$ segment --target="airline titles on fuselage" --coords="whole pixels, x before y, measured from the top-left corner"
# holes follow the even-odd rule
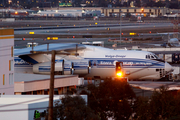
[[[105,55],[105,57],[112,58],[123,58],[127,56],[125,55]]]
[[[115,63],[119,61],[115,60],[91,60],[91,64],[94,66],[114,66],[117,64]],[[149,66],[153,64],[154,63],[143,61],[134,61],[124,62],[124,60],[121,62],[123,62],[123,66]]]

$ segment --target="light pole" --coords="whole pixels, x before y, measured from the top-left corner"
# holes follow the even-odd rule
[[[122,22],[121,19],[121,11],[118,12],[120,12],[119,16],[120,15],[120,41],[122,36],[121,35],[122,34],[121,27]]]

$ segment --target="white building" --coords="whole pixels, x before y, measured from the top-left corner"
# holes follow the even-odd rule
[[[0,98],[0,119],[3,120],[33,120],[34,116],[34,111],[37,110],[40,112],[44,112],[45,109],[46,111],[49,104],[49,95],[2,95]],[[64,95],[56,95],[58,96],[54,96],[54,101],[57,100],[58,100],[64,97]],[[81,96],[87,103],[87,95],[81,95]]]
[[[82,15],[82,11],[80,10],[47,10],[43,11],[38,11],[37,14],[30,14],[30,16],[36,15],[37,17],[37,15],[42,16],[58,17],[60,16],[69,17],[79,17],[77,16],[81,17]]]
[[[5,95],[3,94],[9,95],[13,95],[14,93],[14,61],[13,63],[14,59],[13,54],[14,38],[14,29],[0,29],[0,95]]]
[[[63,17],[61,16],[66,17],[75,17],[90,16],[99,16],[101,15],[101,11],[99,10],[84,10],[86,9],[78,10],[67,9],[65,10],[50,10],[38,11],[37,14],[31,14],[28,16],[37,16],[52,17],[61,17],[59,16]]]

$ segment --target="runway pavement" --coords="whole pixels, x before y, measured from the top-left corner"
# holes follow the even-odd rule
[[[158,89],[162,86],[166,86],[170,89],[168,90],[180,90],[180,82],[166,81],[162,82],[158,81],[130,81],[128,82],[131,86],[145,90],[149,90],[153,91],[154,89]]]
[[[168,90],[180,90],[180,82],[166,81],[128,81],[129,85],[132,86],[133,91],[135,92],[136,96],[141,96],[150,97],[155,89],[158,90],[161,86],[165,86],[169,88]],[[86,80],[84,80],[84,85],[86,86],[88,85],[88,81]],[[94,84],[94,80],[90,80],[92,81],[90,83]],[[103,80],[100,81],[103,82]]]
[[[29,29],[28,27],[24,28],[16,28],[14,33],[15,35],[18,34],[29,34],[29,32],[34,32],[34,34],[50,34],[54,32],[55,33],[63,35],[63,32],[67,31],[69,32],[78,31],[80,33],[82,31],[87,31],[88,28],[89,32],[91,30],[99,32],[97,31],[101,30],[105,30],[105,28],[109,28],[111,30],[119,30],[121,27],[122,31],[128,29],[132,30],[133,33],[133,30],[140,29],[157,28],[161,27],[161,28],[165,27],[163,28],[169,27],[173,27],[173,24],[171,23],[133,23],[131,24],[121,24],[123,25],[118,24],[114,24],[98,25],[81,25],[75,26],[57,27],[53,26],[45,27],[34,27]]]

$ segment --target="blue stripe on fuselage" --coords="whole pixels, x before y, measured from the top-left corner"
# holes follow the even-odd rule
[[[50,72],[51,68],[50,66],[39,66],[39,72]]]
[[[101,68],[114,68],[115,66],[115,62],[119,61],[123,62],[123,67],[126,68],[146,68],[144,67],[153,68],[163,68],[165,64],[164,63],[164,62],[157,61],[148,59],[144,59],[128,58],[112,58],[114,59],[110,58],[86,58],[84,59],[89,59],[91,63],[91,67],[94,68],[92,67]],[[23,67],[33,66],[29,64],[23,60],[18,57],[15,57],[14,59],[15,63],[15,67],[18,66],[19,68],[20,66]],[[76,67],[77,70],[78,68],[79,67],[81,66],[73,66]],[[81,67],[80,69],[85,69]],[[60,60],[55,60],[58,61]],[[86,67],[87,69],[87,66]]]
[[[92,67],[101,68],[114,68],[116,63],[116,62],[120,61],[118,62],[123,62],[123,67],[126,68],[146,68],[144,67],[153,68],[163,68],[165,64],[162,62],[156,61],[154,60],[140,59],[125,58],[121,59],[115,59],[109,58],[111,59],[104,58],[106,59],[102,58],[90,58],[89,59],[91,63],[91,67],[94,68]],[[88,59],[88,58],[84,58],[87,59]]]

